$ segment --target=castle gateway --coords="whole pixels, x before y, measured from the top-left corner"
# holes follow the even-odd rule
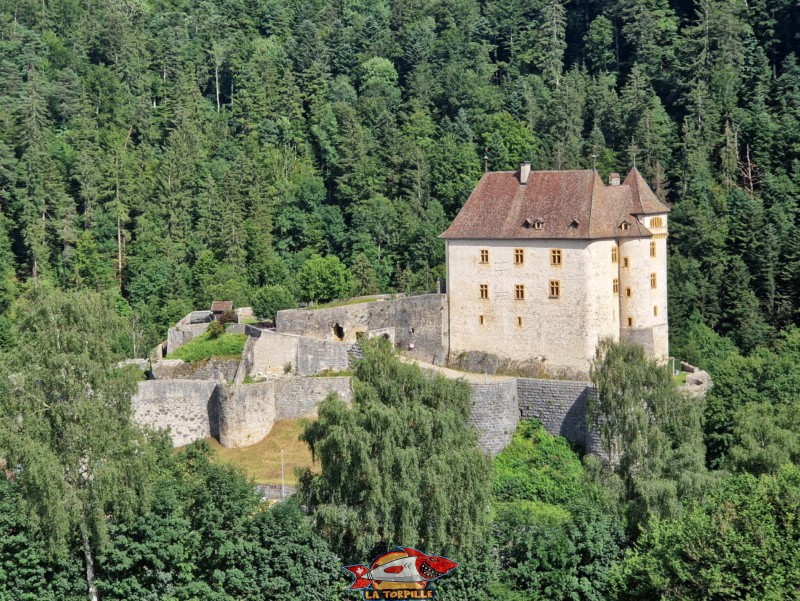
[[[539,361],[550,373],[587,373],[599,339],[608,337],[641,345],[652,356],[665,362],[668,354],[667,267],[666,249],[668,208],[660,202],[634,166],[622,184],[618,174],[612,174],[606,186],[595,171],[533,171],[524,163],[518,172],[486,172],[448,229],[441,235],[446,245],[450,357],[469,351],[482,351],[516,362]]]

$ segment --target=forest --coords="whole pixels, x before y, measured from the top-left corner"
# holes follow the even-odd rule
[[[440,584],[438,598],[488,600],[799,599],[800,595],[800,329],[800,124],[799,5],[789,0],[229,0],[190,2],[175,0],[0,0],[0,458],[0,600],[306,600],[351,599],[341,565],[364,562],[397,543],[458,558],[461,567]],[[670,205],[669,301],[671,354],[710,371],[716,385],[704,400],[691,402],[677,393],[669,376],[631,347],[603,346],[592,374],[601,400],[592,410],[607,449],[619,455],[614,469],[545,433],[537,422],[523,423],[507,451],[492,460],[478,455],[465,418],[471,399],[459,385],[426,378],[378,346],[356,368],[355,412],[330,398],[303,434],[321,469],[303,474],[297,499],[273,509],[261,505],[242,473],[214,462],[202,442],[176,455],[162,437],[131,426],[128,406],[136,375],[114,367],[123,357],[144,356],[178,318],[219,298],[255,306],[266,318],[281,308],[353,295],[432,290],[444,272],[441,234],[485,170],[516,169],[526,159],[534,169],[597,169],[603,179],[636,164],[658,196]],[[404,444],[385,445],[373,434],[380,426]]]

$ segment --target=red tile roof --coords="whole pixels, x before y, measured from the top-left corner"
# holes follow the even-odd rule
[[[640,223],[636,215],[669,212],[668,208],[659,202],[635,167],[620,186],[606,186],[595,171],[588,170],[558,171],[532,171],[525,185],[519,184],[519,172],[491,172],[484,175],[450,226],[440,237],[447,239],[589,239],[627,237],[650,237],[652,233]],[[627,230],[622,228],[623,221],[630,225]],[[541,221],[541,229],[536,228],[536,221]]]

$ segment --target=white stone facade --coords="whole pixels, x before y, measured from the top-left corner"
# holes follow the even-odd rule
[[[653,239],[655,256],[651,256],[651,238],[634,238],[594,240],[549,240],[535,239],[513,240],[446,240],[449,317],[449,345],[451,357],[467,351],[482,351],[515,361],[541,360],[546,369],[555,373],[587,373],[599,339],[629,340],[640,344],[655,357],[665,360],[668,353],[667,334],[666,215],[661,215],[665,226],[657,232],[665,235]],[[481,298],[481,285],[486,286],[487,298]],[[559,251],[560,261],[553,258],[553,251]],[[655,288],[651,287],[651,274],[655,274]],[[551,290],[551,283],[557,283],[557,290]]]

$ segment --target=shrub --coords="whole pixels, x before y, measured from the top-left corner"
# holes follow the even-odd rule
[[[222,315],[219,321],[222,324],[234,323],[238,323],[238,318],[237,313],[233,310],[226,310]]]
[[[209,325],[207,330],[208,338],[212,340],[216,339],[220,336],[225,333],[225,328],[221,321],[212,321]]]

